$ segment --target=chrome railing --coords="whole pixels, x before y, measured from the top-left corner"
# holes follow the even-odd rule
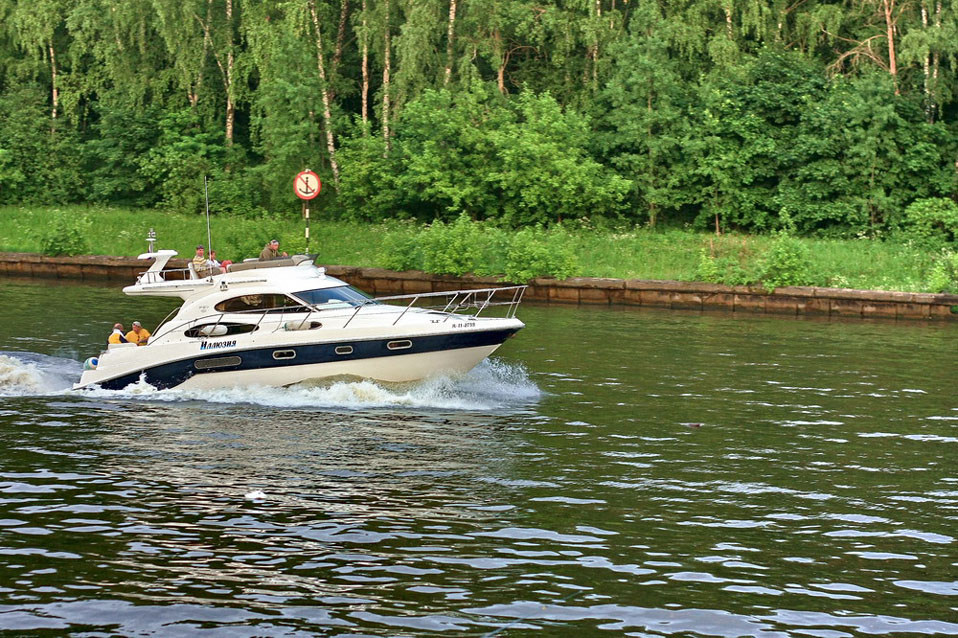
[[[171,269],[166,269],[159,271],[153,271],[149,270],[140,272],[136,279],[136,284],[142,285],[142,284],[165,283],[172,281],[178,281],[198,279],[192,267],[187,268]]]
[[[422,309],[437,310],[447,314],[445,321],[456,316],[469,315],[477,318],[484,310],[493,307],[505,308],[504,318],[514,317],[527,285],[506,287],[408,294],[375,298],[357,307],[343,328],[347,326],[363,307],[373,304],[382,304],[393,305],[393,302],[409,300],[403,311],[395,320],[392,325],[396,325],[412,307],[417,307]],[[416,305],[424,300],[445,299],[445,304],[432,306],[426,305]]]

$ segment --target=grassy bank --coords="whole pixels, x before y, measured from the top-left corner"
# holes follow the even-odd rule
[[[557,234],[526,232],[526,245],[511,243],[519,233],[484,227],[469,230],[467,237],[453,235],[454,225],[448,225],[448,249],[456,254],[475,249],[481,273],[518,272],[506,259],[537,252],[554,260],[557,253],[563,253],[562,273],[596,277],[721,281],[725,283],[744,283],[758,278],[776,247],[776,237],[701,234],[676,230],[652,231],[642,229],[622,231],[576,228]],[[54,208],[0,207],[0,251],[73,254],[136,255],[146,250],[148,229],[157,231],[157,247],[170,248],[190,257],[198,243],[207,244],[206,218],[199,216],[184,216],[157,210],[130,210],[79,206]],[[886,290],[932,291],[932,272],[941,255],[911,244],[863,240],[794,239],[808,259],[809,285]],[[321,212],[312,214],[310,251],[319,254],[318,262],[343,265],[420,268],[429,263],[428,236],[411,226],[373,225],[327,220]],[[212,216],[213,245],[219,258],[236,261],[256,256],[269,238],[278,237],[288,253],[304,251],[304,221],[297,216],[254,218]]]

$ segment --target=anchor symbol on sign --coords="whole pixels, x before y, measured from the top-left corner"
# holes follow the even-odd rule
[[[300,178],[302,185],[299,190],[305,195],[309,195],[316,191],[311,187],[309,181],[311,176],[305,175]]]

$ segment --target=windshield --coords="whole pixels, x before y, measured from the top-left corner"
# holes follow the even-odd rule
[[[308,312],[309,309],[301,305],[295,300],[285,295],[279,294],[251,294],[230,298],[215,305],[215,310],[222,312],[238,313],[243,312],[265,312],[272,313],[295,312]]]
[[[321,306],[328,304],[336,304],[338,305],[347,304],[355,306],[370,302],[373,298],[360,290],[351,286],[345,285],[336,287],[301,291],[293,294],[310,305]]]

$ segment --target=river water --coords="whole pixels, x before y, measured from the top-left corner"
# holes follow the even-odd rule
[[[97,353],[113,322],[139,320],[152,329],[174,305],[170,300],[130,299],[114,287],[3,280],[0,291],[0,633],[39,636],[697,636],[805,637],[958,635],[958,324],[804,320],[594,307],[522,306],[527,328],[466,377],[394,388],[361,382],[287,388],[184,393],[137,387],[120,392],[72,392],[83,358]]]

